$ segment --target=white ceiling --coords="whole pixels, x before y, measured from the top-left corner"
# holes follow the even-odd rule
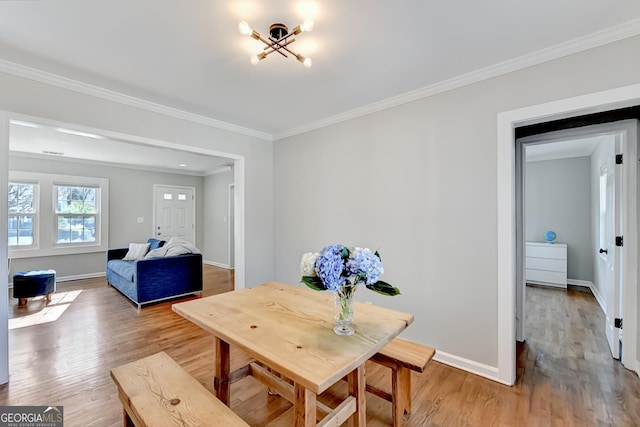
[[[505,64],[527,63],[523,58],[547,58],[640,33],[640,0],[547,0],[525,1],[501,0],[405,0],[401,2],[353,0],[297,1],[255,0],[220,1],[206,0],[59,0],[55,1],[0,1],[0,70],[15,69],[16,64],[195,114],[274,139],[382,105],[390,100],[483,70],[505,68]],[[313,32],[300,34],[290,48],[313,59],[313,68],[307,69],[293,59],[273,54],[256,66],[249,65],[248,56],[261,50],[261,43],[238,33],[236,24],[244,19],[265,36],[271,23],[281,22],[293,27],[309,17],[316,22]]]
[[[597,135],[598,136],[560,141],[556,142],[551,142],[525,146],[525,154],[527,162],[561,159],[579,157],[589,157],[594,151],[600,143],[610,139],[610,136]]]
[[[228,170],[233,163],[232,159],[206,155],[163,147],[155,146],[96,135],[91,137],[65,133],[75,130],[37,123],[25,122],[18,124],[12,122],[10,129],[10,150],[16,155],[26,155],[34,157],[52,157],[68,161],[93,162],[166,172],[199,176],[204,176]]]

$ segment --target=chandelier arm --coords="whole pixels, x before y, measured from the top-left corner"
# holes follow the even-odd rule
[[[297,54],[291,50],[286,47],[286,45],[284,45],[280,47],[289,53],[294,56],[295,56],[299,55]]]
[[[264,39],[262,36],[258,35],[258,37],[257,39],[264,43],[267,47],[272,49],[280,54],[285,57],[289,57],[284,53],[279,51],[280,47],[275,47],[277,46],[273,42],[270,42]]]
[[[272,48],[276,51],[277,51],[286,57],[288,56],[282,52],[280,50],[284,50],[291,54],[291,55],[296,56],[296,54],[286,47],[288,45],[295,41],[295,39],[292,39],[287,42],[283,44],[279,43],[279,41],[272,38],[268,38],[272,43]]]
[[[276,52],[284,56],[285,57],[289,57],[286,54],[277,49],[271,48],[273,50],[265,51],[263,52],[265,56],[265,57],[272,53]]]
[[[270,40],[274,41],[279,44],[280,44],[289,38],[295,35],[296,34],[292,32],[285,35],[279,39],[278,40],[274,40],[274,39],[270,37]],[[294,39],[290,41],[292,42],[296,39]]]
[[[271,48],[275,50],[278,50],[294,42],[295,40],[296,39],[292,39],[288,41],[285,43],[277,43],[279,42],[272,39],[270,39],[272,43],[268,46],[263,49],[265,50]]]

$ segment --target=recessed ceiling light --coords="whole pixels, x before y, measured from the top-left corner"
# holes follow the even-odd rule
[[[64,152],[53,151],[47,150],[43,150],[42,152],[43,154],[59,156],[63,156],[64,154]]]
[[[10,123],[13,124],[26,127],[37,128],[42,127],[39,125],[34,123],[17,120],[10,120]]]
[[[74,135],[78,136],[82,136],[97,139],[105,139],[102,136],[90,133],[62,128],[56,128],[55,130],[62,133]]]
[[[178,165],[180,166],[178,167],[187,167],[188,165],[183,163]]]

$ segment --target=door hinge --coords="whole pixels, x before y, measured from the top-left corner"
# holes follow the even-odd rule
[[[622,247],[623,245],[623,236],[616,236],[615,241],[616,246]]]
[[[614,321],[614,327],[617,328],[622,329],[623,327],[623,323],[622,318],[615,318]]]
[[[623,154],[616,154],[615,159],[616,164],[623,164]]]

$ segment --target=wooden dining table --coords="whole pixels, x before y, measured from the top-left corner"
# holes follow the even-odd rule
[[[339,425],[348,420],[350,426],[366,426],[365,362],[413,322],[413,315],[366,303],[354,302],[353,336],[339,336],[332,330],[335,325],[333,295],[329,292],[321,292],[277,282],[270,282],[257,286],[174,304],[172,310],[212,334],[215,342],[215,371],[214,386],[217,398],[229,406],[230,402],[230,384],[250,374],[293,403],[293,425],[308,427],[319,425]],[[317,396],[346,376],[348,385],[348,396],[335,407],[329,407],[318,400]],[[254,359],[234,372],[230,371],[230,345],[237,346]],[[321,422],[317,424],[317,410],[321,415]]]

